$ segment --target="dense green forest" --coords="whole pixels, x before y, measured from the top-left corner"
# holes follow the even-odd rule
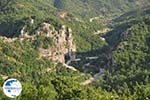
[[[150,0],[1,0],[0,3],[0,81],[0,85],[2,86],[6,79],[11,78],[16,78],[21,82],[23,89],[21,94],[15,100],[150,100],[150,27]],[[39,49],[41,48],[53,51],[50,47],[57,47],[53,39],[47,36],[39,34],[36,34],[42,23],[48,23],[54,27],[56,33],[60,34],[61,30],[64,25],[72,29],[72,33],[76,47],[76,56],[81,59],[81,61],[72,63],[72,66],[77,69],[77,72],[66,67],[63,63],[55,62],[45,57],[41,56]],[[86,85],[81,84],[95,77],[98,72],[99,74],[101,69],[104,70],[103,74],[99,76],[96,80]],[[0,90],[0,100],[10,100],[10,98],[6,97],[1,87]],[[90,57],[96,57],[96,59],[90,59]],[[65,17],[59,15],[64,13]],[[22,32],[23,28],[25,32]]]
[[[115,49],[112,53],[112,54],[114,58],[114,64],[109,69],[109,73],[106,74],[104,84],[105,82],[105,86],[101,85],[104,88],[110,91],[115,90],[118,94],[123,95],[131,95],[135,98],[134,99],[140,100],[145,99],[147,98],[148,100],[150,95],[148,92],[150,88],[149,87],[150,80],[149,63],[149,47],[150,47],[149,43],[150,23],[149,24],[150,20],[149,18],[144,18],[144,19],[131,26],[124,32],[119,35],[119,43],[116,43],[115,47]]]

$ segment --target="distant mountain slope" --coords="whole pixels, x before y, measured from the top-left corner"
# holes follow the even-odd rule
[[[134,9],[141,9],[139,8],[150,6],[150,1],[148,0],[91,0],[93,1],[89,0],[31,0],[33,1],[27,0],[1,0],[0,3],[0,15],[1,13],[0,20],[0,24],[1,30],[0,28],[0,33],[3,34],[7,33],[7,34],[11,35],[10,33],[14,33],[15,32],[18,34],[24,24],[27,24],[30,19],[33,17],[36,23],[33,24],[34,28],[41,22],[48,20],[46,19],[51,19],[57,23],[55,23],[53,24],[59,23],[61,22],[58,17],[57,14],[58,12],[63,11],[73,14],[73,15],[78,17],[85,18],[93,17],[101,15],[103,16],[106,15],[110,15],[110,16],[122,13],[133,10]],[[11,29],[10,27],[11,25]],[[8,28],[9,26],[9,30]],[[17,27],[17,31],[16,29]]]
[[[60,4],[64,6],[60,8],[63,9],[61,10],[66,10],[71,12],[75,14],[78,14],[83,17],[87,16],[91,16],[95,15],[95,16],[100,14],[107,15],[108,13],[113,14],[113,13],[116,14],[125,12],[135,9],[144,7],[149,6],[150,6],[150,1],[148,0],[62,0],[64,1],[59,0],[55,0],[55,4],[61,5]],[[59,10],[60,7],[58,7]]]
[[[1,0],[0,3],[0,9],[1,13],[7,14],[12,12],[17,15],[21,14],[25,15],[28,14],[40,14],[41,16],[50,14],[57,9],[60,10],[68,11],[73,14],[78,14],[76,15],[84,17],[86,16],[90,16],[102,14],[103,15],[110,13],[121,13],[139,8],[150,6],[150,1],[148,0],[91,0],[93,1],[89,0],[34,0],[30,1],[26,0]],[[17,14],[16,13],[17,11]]]
[[[134,19],[139,18],[142,16],[150,16],[150,8],[149,7],[145,7],[145,8],[133,10],[123,14],[120,16],[112,20],[114,24],[115,23],[119,23],[128,22]]]
[[[96,37],[92,34],[95,30],[97,30],[101,28],[101,25],[99,21],[98,23],[96,22],[90,23],[89,20],[86,20],[82,21],[82,18],[80,22],[75,19],[79,18],[75,16],[79,16],[74,13],[74,16],[69,16],[69,18],[63,19],[61,19],[58,15],[58,13],[65,10],[59,10],[55,7],[54,6],[54,1],[52,0],[31,0],[33,1],[27,0],[2,0],[1,2],[0,0],[0,5],[3,6],[0,13],[1,14],[0,19],[0,35],[3,35],[9,37],[19,36],[24,28],[24,32],[26,32],[30,34],[34,32],[41,23],[46,22],[47,22],[55,26],[55,28],[58,28],[63,24],[67,25],[73,29],[73,35],[75,35],[75,39],[77,40],[77,44],[79,45],[79,49],[85,50],[85,48],[89,50],[90,49],[94,48],[98,45],[101,43],[97,43],[101,41],[98,37],[94,38]],[[78,8],[79,5],[74,5],[74,8]],[[68,4],[70,3],[71,5],[71,2],[65,2]],[[70,12],[68,13],[72,13],[74,12]]]

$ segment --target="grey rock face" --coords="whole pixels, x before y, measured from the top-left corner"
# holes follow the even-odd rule
[[[44,36],[49,37],[53,39],[54,43],[55,44],[47,49],[41,48],[39,48],[39,50],[41,54],[41,56],[43,56],[50,59],[55,62],[59,62],[63,63],[65,62],[64,55],[71,51],[71,52],[75,52],[76,50],[76,46],[72,35],[72,31],[71,28],[69,28],[64,25],[62,25],[62,27],[58,30],[55,29],[51,24],[47,23],[43,23],[37,30],[35,34],[42,35],[46,35]]]

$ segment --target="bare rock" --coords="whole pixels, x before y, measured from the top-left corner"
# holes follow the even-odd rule
[[[51,24],[47,23],[43,23],[37,30],[35,34],[42,35],[44,35],[53,39],[54,43],[55,44],[47,49],[41,48],[39,48],[39,50],[41,54],[41,56],[45,57],[52,60],[52,61],[57,62],[65,63],[64,55],[71,51],[74,52],[76,51],[76,48],[74,40],[72,36],[72,32],[71,28],[66,27],[68,26],[62,25],[62,27],[58,30],[56,30]]]

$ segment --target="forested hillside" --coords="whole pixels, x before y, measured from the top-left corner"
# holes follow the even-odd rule
[[[149,87],[150,74],[149,63],[149,50],[150,44],[149,46],[150,26],[150,20],[149,18],[145,18],[142,20],[134,23],[137,23],[133,25],[132,25],[119,35],[118,42],[117,44],[112,47],[114,48],[112,52],[113,59],[113,63],[109,70],[110,73],[107,73],[105,77],[104,86],[102,84],[101,86],[106,89],[110,91],[115,90],[118,94],[123,95],[133,95],[133,98],[137,100],[138,99],[140,100],[146,98],[144,99],[149,99],[150,94],[148,92],[150,88]]]
[[[128,12],[126,11],[133,10],[138,8],[147,7],[145,6],[150,6],[149,1],[147,0],[91,0],[93,1],[89,0],[75,0],[77,1],[71,0],[53,0],[55,1],[55,5],[54,5],[56,8],[69,11],[75,14],[79,14],[80,16],[85,17],[85,16],[88,17],[88,16],[93,17],[94,14],[94,16],[103,15],[112,15],[119,14],[123,12]]]
[[[150,32],[150,0],[1,0],[0,3],[0,81],[0,85],[2,86],[6,79],[15,78],[21,82],[23,88],[21,93],[15,100],[150,100]],[[6,97],[1,87],[0,90],[0,100],[10,100],[10,98]]]

